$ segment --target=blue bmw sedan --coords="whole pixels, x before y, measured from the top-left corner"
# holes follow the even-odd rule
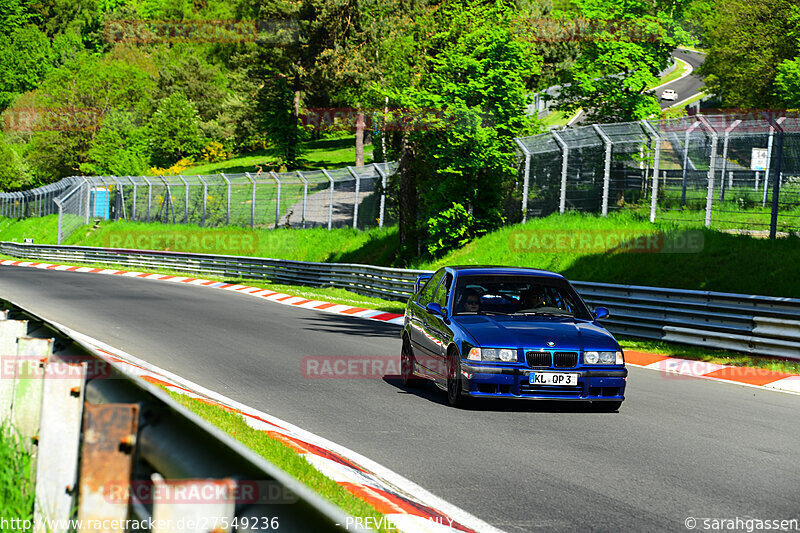
[[[617,341],[597,321],[608,316],[608,310],[600,307],[591,312],[572,286],[563,276],[549,271],[511,267],[456,266],[441,268],[432,275],[421,275],[417,281],[415,292],[407,303],[402,334],[401,373],[403,385],[409,387],[420,384],[426,378],[446,390],[449,405],[457,406],[469,397],[513,398],[585,401],[598,410],[617,411],[623,402],[627,374],[623,353]]]

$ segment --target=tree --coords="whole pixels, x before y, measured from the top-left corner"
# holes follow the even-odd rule
[[[776,80],[777,97],[788,107],[794,109],[800,109],[800,54],[793,59],[784,60],[778,67],[777,71]],[[793,28],[792,32],[787,36],[796,42],[796,52],[800,53],[800,6],[792,6],[792,11],[790,17],[790,21]]]
[[[708,55],[699,72],[706,76],[705,81],[708,89],[716,95],[724,107],[735,108],[766,108],[782,106],[784,102],[776,85],[776,78],[784,61],[791,61],[800,54],[797,39],[791,37],[797,32],[796,5],[795,0],[718,0],[710,19],[705,21]],[[791,66],[787,66],[783,79],[785,84],[791,77]]]
[[[199,115],[195,106],[182,92],[176,92],[160,102],[156,111],[149,122],[148,131],[152,153],[152,161],[158,166],[167,167],[188,156],[193,156],[200,153],[205,144],[199,128]]]
[[[588,31],[566,38],[575,38],[580,41],[577,59],[570,71],[560,95],[558,108],[570,112],[584,109],[590,122],[604,123],[636,120],[660,113],[660,105],[648,88],[657,85],[658,73],[668,65],[672,51],[688,37],[675,20],[687,0],[657,0],[653,1],[635,0],[578,0],[577,12],[563,13],[559,23],[570,31],[578,31],[583,27],[588,27]]]
[[[528,95],[527,82],[540,71],[541,63],[528,44],[518,39],[513,30],[514,7],[504,1],[451,0],[434,10],[426,9],[415,17],[421,31],[393,43],[394,51],[386,56],[396,64],[406,58],[394,74],[390,99],[402,108],[414,110],[414,119],[404,130],[398,147],[400,160],[400,238],[406,257],[415,254],[420,233],[425,246],[434,244],[427,236],[429,227],[441,227],[437,217],[470,221],[465,235],[470,239],[503,224],[505,203],[513,193],[516,176],[516,154],[512,140],[514,136],[531,132],[533,125],[525,114]],[[459,203],[467,210],[469,217],[453,217],[444,213]],[[404,209],[410,209],[414,219],[407,217]]]

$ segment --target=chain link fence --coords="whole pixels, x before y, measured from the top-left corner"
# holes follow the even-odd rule
[[[387,179],[397,171],[396,163],[376,163],[370,165],[327,170],[181,176],[106,176],[66,178],[54,184],[22,192],[0,193],[0,212],[2,216],[19,218],[41,216],[57,213],[59,217],[58,243],[63,242],[80,226],[98,218],[114,220],[120,219],[170,224],[189,223],[207,227],[234,225],[255,228],[303,228],[322,227],[331,228],[350,227],[364,229],[384,225],[388,220],[386,206]]]
[[[763,112],[739,115],[697,115],[675,119],[584,126],[515,139],[522,154],[522,219],[570,210],[605,214],[620,209],[637,210],[654,222],[660,220],[699,224],[725,230],[740,230],[753,233],[797,232],[800,228],[800,117]]]

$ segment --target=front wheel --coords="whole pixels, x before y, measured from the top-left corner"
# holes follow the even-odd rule
[[[465,399],[462,395],[462,382],[460,374],[460,365],[457,353],[453,352],[448,356],[447,367],[447,397],[449,405],[456,407],[464,406]]]

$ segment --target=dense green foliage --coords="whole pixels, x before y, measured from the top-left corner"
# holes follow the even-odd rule
[[[708,50],[708,56],[701,70],[706,76],[706,84],[726,108],[787,108],[797,109],[800,105],[800,8],[794,0],[695,0],[688,12],[694,19],[694,30]]]

